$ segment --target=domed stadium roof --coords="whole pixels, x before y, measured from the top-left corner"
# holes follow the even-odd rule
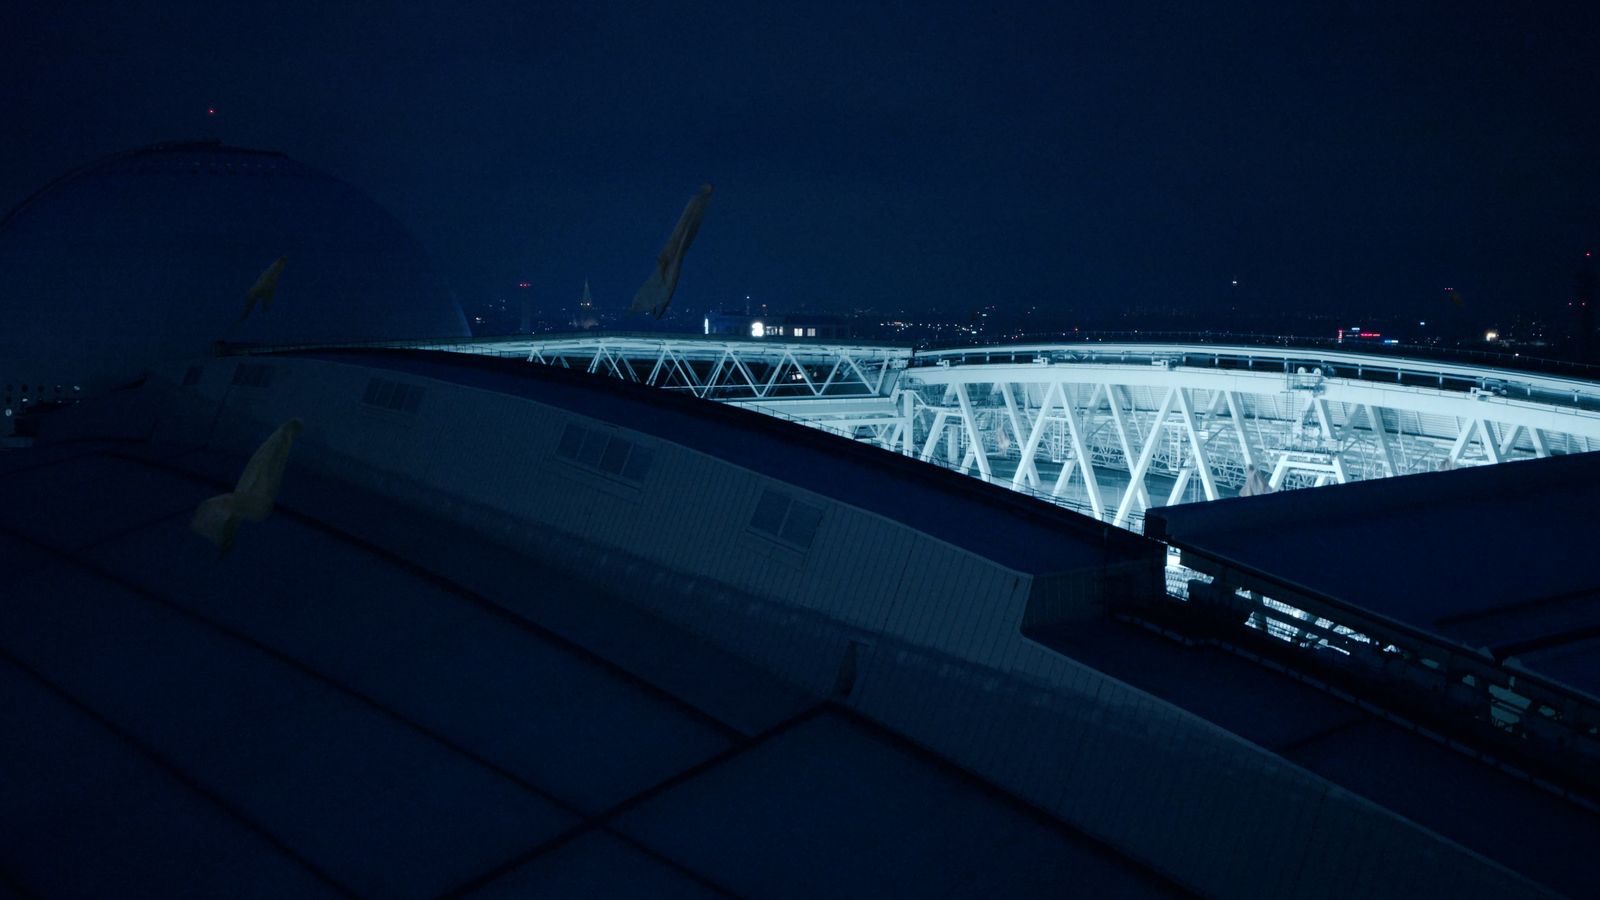
[[[16,726],[0,750],[0,896],[204,895],[829,897],[836,896],[1600,896],[1600,873],[1582,850],[1600,845],[1594,793],[1594,591],[1552,595],[1600,497],[1600,452],[1157,509],[1169,545],[911,457],[735,405],[516,356],[368,348],[300,348],[157,365],[143,384],[42,417],[35,443],[0,456],[0,709]],[[1505,560],[1475,567],[1492,584],[1447,621],[1427,609],[1452,526]],[[260,473],[292,420],[305,430],[275,477]],[[1557,690],[1551,678],[1588,677],[1589,695]],[[1345,509],[1372,509],[1375,529],[1353,527]],[[235,522],[270,495],[271,514]],[[1356,601],[1317,594],[1354,583]],[[1188,594],[1168,595],[1176,567]]]
[[[137,379],[155,361],[203,354],[216,341],[273,343],[465,335],[465,321],[417,242],[400,223],[352,186],[277,152],[242,149],[209,141],[158,144],[93,162],[50,183],[0,219],[0,379],[21,395],[47,400],[57,384],[89,391]],[[248,293],[257,279],[279,256],[288,259],[270,306],[260,303],[242,320]]]

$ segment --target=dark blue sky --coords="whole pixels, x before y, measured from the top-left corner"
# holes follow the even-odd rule
[[[1263,3],[1221,11],[1193,3],[990,5],[879,3],[546,4],[534,2],[411,5],[398,12],[343,3],[11,4],[0,37],[0,119],[6,126],[0,204],[6,207],[70,166],[143,143],[215,132],[230,143],[282,150],[362,187],[414,228],[465,301],[530,280],[543,298],[575,299],[587,276],[601,305],[626,306],[686,199],[703,180],[718,188],[679,287],[679,305],[733,305],[747,294],[776,308],[878,306],[1114,308],[1119,305],[1286,307],[1351,313],[1431,308],[1449,285],[1486,310],[1564,305],[1585,242],[1600,242],[1600,3]]]

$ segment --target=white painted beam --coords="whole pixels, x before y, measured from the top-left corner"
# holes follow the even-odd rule
[[[1188,438],[1195,467],[1201,479],[1203,491],[1207,500],[1219,499],[1214,476],[1196,425],[1192,403],[1187,391],[1180,387],[1175,389],[1179,412]]]
[[[1165,425],[1165,421],[1172,408],[1177,392],[1177,388],[1170,388],[1167,393],[1155,417],[1142,449],[1137,463],[1130,472],[1130,488],[1125,492],[1111,523],[1120,526],[1126,521],[1131,510],[1131,505],[1137,492],[1134,488],[1135,484],[1142,486],[1144,478]]]
[[[970,445],[973,450],[980,476],[986,482],[992,481],[992,471],[978,428],[966,384],[960,382],[955,386],[962,422]]]

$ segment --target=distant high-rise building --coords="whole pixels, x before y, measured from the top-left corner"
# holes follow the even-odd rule
[[[599,324],[598,318],[594,313],[592,296],[589,283],[586,278],[584,284],[583,293],[571,323],[575,328],[582,329],[596,328]]]
[[[1576,295],[1575,299],[1578,315],[1578,349],[1580,358],[1585,362],[1593,362],[1594,351],[1596,275],[1592,252],[1586,252],[1576,276]]]

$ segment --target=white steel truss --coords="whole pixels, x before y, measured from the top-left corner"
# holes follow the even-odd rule
[[[755,409],[862,440],[1047,499],[1117,525],[1138,530],[1146,510],[1155,506],[1600,450],[1600,383],[1502,369],[1346,352],[1210,345],[1085,343],[920,350],[889,346],[642,335],[588,335],[534,339],[525,337],[409,346],[492,354],[594,372]]]
[[[911,438],[912,397],[906,394],[903,404],[897,389],[898,379],[914,354],[909,347],[668,335],[605,333],[595,334],[384,342],[367,346],[438,350],[516,359],[609,376],[747,408],[886,447],[899,447]]]
[[[429,342],[389,342],[378,345],[443,350],[512,358],[606,375],[712,400],[740,402],[829,398],[883,398],[892,396],[896,378],[912,357],[910,348],[754,339],[702,338],[682,335],[598,334],[542,337],[521,336]]]
[[[1198,345],[1093,344],[920,350],[899,386],[918,397],[912,430],[923,459],[976,473],[1124,527],[1137,528],[1149,507],[1239,495],[1254,478],[1255,491],[1291,489],[1600,449],[1600,384],[1521,372],[1360,354]]]

